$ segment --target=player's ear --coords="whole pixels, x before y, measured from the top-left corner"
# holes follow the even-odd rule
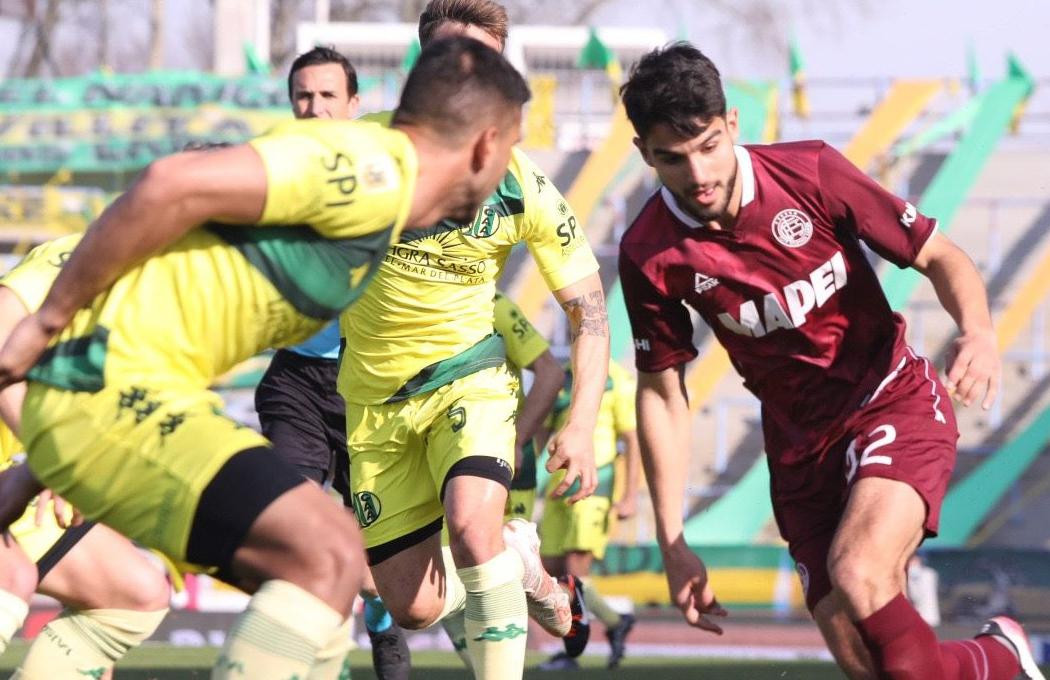
[[[737,107],[732,107],[727,112],[725,118],[727,131],[728,131],[732,142],[735,144],[737,141],[739,133],[739,113]]]
[[[351,97],[349,101],[348,112],[348,118],[356,118],[359,112],[360,102],[360,96],[355,94]]]
[[[471,152],[471,171],[475,174],[479,173],[485,168],[495,154],[499,138],[500,131],[498,127],[493,124],[484,128],[475,136]]]
[[[644,142],[641,138],[636,136],[631,140],[640,153],[643,159],[648,166],[653,166],[652,160],[649,154],[648,149]]]

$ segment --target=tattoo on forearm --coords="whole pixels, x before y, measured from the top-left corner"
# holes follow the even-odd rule
[[[582,335],[591,335],[599,337],[608,337],[608,317],[605,303],[604,294],[600,291],[594,291],[584,296],[576,297],[561,304],[570,321],[570,341],[574,342]]]

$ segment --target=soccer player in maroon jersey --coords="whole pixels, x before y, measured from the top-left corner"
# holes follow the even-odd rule
[[[703,561],[684,544],[682,514],[691,428],[682,367],[697,355],[688,305],[710,325],[748,387],[762,402],[762,418],[776,521],[798,566],[808,606],[838,664],[852,678],[997,680],[1016,677],[1041,678],[1020,625],[1004,616],[991,619],[974,640],[941,642],[903,595],[906,562],[925,537],[936,533],[940,508],[954,463],[958,433],[950,396],[967,406],[982,396],[985,409],[994,400],[1000,366],[983,283],[971,260],[936,229],[936,222],[884,190],[822,141],[737,147],[737,111],[728,110],[715,64],[689,44],[680,43],[648,53],[634,68],[621,94],[642,156],[664,184],[648,202],[621,242],[620,275],[633,330],[639,379],[639,434],[671,596],[691,625],[720,634],[714,616],[725,616],[708,582]],[[930,279],[942,304],[960,327],[942,386],[935,369],[904,342],[904,318],[892,312],[860,242],[899,267],[913,267]]]

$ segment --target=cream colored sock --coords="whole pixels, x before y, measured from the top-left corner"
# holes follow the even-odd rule
[[[22,680],[53,680],[57,678],[100,678],[132,648],[137,646],[152,635],[167,613],[166,609],[146,612],[122,609],[66,610],[57,618],[46,624],[31,646],[16,677]]]
[[[509,548],[484,564],[457,570],[466,591],[465,625],[467,646],[473,662],[474,675],[477,680],[512,680],[523,676],[528,622],[528,613],[522,579],[524,568],[518,553]]]
[[[607,602],[597,590],[590,579],[584,579],[584,603],[588,610],[601,622],[607,627],[612,627],[618,624],[620,620],[620,614],[611,608]]]
[[[287,680],[293,677],[308,678],[321,648],[334,637],[344,622],[344,617],[316,596],[287,581],[271,580],[265,583],[251,599],[246,610],[235,623],[229,633],[222,651],[213,668],[212,680]]]
[[[347,655],[352,645],[352,634],[353,617],[348,617],[338,629],[325,646],[318,650],[314,664],[305,680],[349,680],[350,676],[349,664],[347,660]]]
[[[465,611],[461,611],[442,618],[441,623],[452,644],[455,651],[469,670],[473,670],[472,661],[467,647],[465,623]]]
[[[0,589],[0,654],[6,649],[14,635],[22,626],[28,613],[28,604],[21,598],[5,590]]]
[[[463,582],[457,572],[457,568],[452,557],[451,550],[448,546],[442,546],[442,558],[445,569],[446,579],[446,588],[443,608],[438,620],[442,620],[451,615],[463,612],[466,602],[466,593]]]

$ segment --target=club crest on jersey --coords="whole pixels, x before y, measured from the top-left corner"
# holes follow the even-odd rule
[[[796,569],[799,576],[804,594],[808,594],[810,583],[810,576],[809,571],[805,564],[801,562],[796,562]]]
[[[491,236],[498,230],[499,226],[498,216],[495,210],[490,206],[483,206],[477,215],[474,221],[467,230],[470,235],[476,238],[487,238]]]
[[[772,233],[779,243],[790,248],[798,248],[808,243],[812,236],[813,230],[813,225],[809,216],[797,209],[785,209],[777,213],[772,222]]]

